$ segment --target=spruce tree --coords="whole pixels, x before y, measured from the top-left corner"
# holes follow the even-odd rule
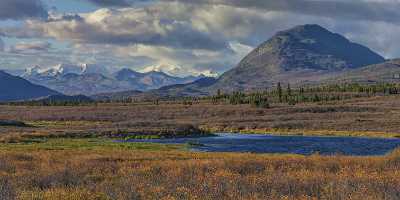
[[[277,90],[280,104],[281,102],[282,104],[282,95],[283,97],[282,90],[281,83],[279,82],[278,81]]]

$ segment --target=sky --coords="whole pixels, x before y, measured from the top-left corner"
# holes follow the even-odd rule
[[[277,32],[297,25],[310,24],[318,24],[334,32],[339,33],[353,41],[367,46],[388,59],[400,57],[400,7],[400,0],[240,0],[0,0],[0,69],[19,70],[38,65],[45,68],[62,63],[69,64],[80,64],[87,63],[105,67],[113,71],[123,68],[130,68],[138,71],[161,70],[173,75],[181,76],[202,74],[209,75],[220,74],[233,67],[254,48],[271,37]]]

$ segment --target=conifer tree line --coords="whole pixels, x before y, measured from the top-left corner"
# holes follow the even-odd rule
[[[239,92],[234,92],[226,95],[222,90],[218,90],[217,94],[211,97],[211,101],[215,104],[222,103],[228,103],[233,105],[242,104],[249,104],[258,107],[268,108],[271,103],[282,103],[292,105],[299,103],[331,101],[349,99],[353,98],[389,95],[393,95],[400,94],[400,84],[389,83],[373,84],[366,85],[354,83],[348,84],[350,83],[328,85],[309,87],[302,87],[292,88],[290,84],[286,84],[286,86],[279,82],[275,88],[262,91],[249,93]]]

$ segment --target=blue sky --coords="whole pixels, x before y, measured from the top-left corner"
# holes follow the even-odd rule
[[[126,67],[136,70],[162,70],[174,75],[208,74],[221,73],[235,66],[245,55],[259,44],[265,41],[278,31],[302,24],[319,24],[334,32],[342,34],[351,40],[367,46],[387,58],[400,57],[400,48],[396,45],[400,43],[400,3],[396,0],[355,0],[351,1],[335,0],[284,0],[278,1],[264,0],[100,0],[0,0],[0,69],[20,70],[37,65],[46,68],[60,63],[75,64],[87,63],[99,65],[115,70]]]
[[[86,1],[74,0],[43,0],[43,1],[47,6],[50,9],[54,7],[61,12],[78,12],[76,13],[88,12],[93,11],[97,9],[97,7],[90,3]]]

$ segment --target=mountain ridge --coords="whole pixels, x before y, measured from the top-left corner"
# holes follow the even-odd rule
[[[133,90],[144,91],[155,89],[169,85],[189,83],[203,77],[203,76],[196,77],[192,76],[186,77],[175,77],[162,72],[151,71],[144,73],[139,72],[126,68],[124,68],[114,73],[97,73],[95,69],[95,65],[88,69],[88,65],[64,65],[60,64],[52,68],[45,69],[41,69],[38,67],[28,68],[22,77],[36,84],[45,86],[68,95],[78,95],[80,94],[91,95],[114,92],[120,92]]]

